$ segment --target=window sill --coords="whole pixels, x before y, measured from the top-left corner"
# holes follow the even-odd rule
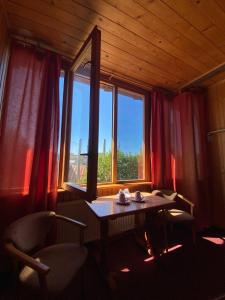
[[[113,184],[112,183],[102,184],[97,185],[97,190],[100,189],[117,187],[121,188],[125,187],[129,187],[129,186],[131,187],[145,185],[150,185],[151,183],[152,182],[142,181],[136,181],[134,182],[124,182]]]
[[[144,181],[137,181],[135,182],[124,182],[113,184],[114,183],[98,184],[97,186],[97,190],[99,190],[107,188],[120,188],[133,187],[145,185],[151,185],[152,182]],[[68,190],[68,187],[75,188],[75,187],[78,188],[78,187],[70,183],[64,183],[62,188],[58,188],[58,190],[57,190],[59,193]],[[81,191],[84,191],[84,189],[80,188]]]
[[[130,192],[135,192],[133,191],[139,190],[149,192],[151,191],[151,182],[143,181],[135,182],[126,182],[114,184],[111,183],[107,184],[101,184],[97,186],[97,195],[98,197],[116,194],[119,190],[120,189],[128,188]],[[82,199],[83,197],[83,192],[84,191],[75,189],[74,187],[68,184],[64,184],[62,188],[58,189],[59,198],[58,196],[60,202],[64,201]]]
[[[128,188],[129,190],[129,191],[133,192],[138,189],[139,190],[146,191],[150,191],[151,189],[151,182],[148,182],[143,181],[139,182],[129,182],[125,183],[109,184],[102,184],[97,186],[97,194],[98,196],[102,196],[111,195],[117,193],[119,190],[120,189]]]

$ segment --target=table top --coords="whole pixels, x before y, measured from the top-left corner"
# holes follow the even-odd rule
[[[96,200],[92,201],[92,203],[86,202],[90,208],[97,218],[101,220],[104,219],[112,219],[121,216],[142,213],[140,212],[145,212],[151,210],[156,210],[160,209],[171,208],[175,205],[175,201],[172,201],[168,199],[148,193],[142,193],[144,197],[145,203],[139,203],[130,201],[130,205],[123,205],[117,204],[118,199],[116,195],[101,197]],[[131,200],[134,199],[134,194],[131,193]]]

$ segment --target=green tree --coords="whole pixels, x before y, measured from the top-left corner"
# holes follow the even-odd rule
[[[131,180],[138,179],[138,165],[139,155],[137,154],[126,153],[119,150],[117,153],[117,179],[120,180]],[[107,152],[105,153],[99,153],[98,158],[98,168],[97,181],[98,183],[102,183],[111,182],[112,180],[112,154],[111,152]],[[86,173],[81,177],[80,182],[82,184],[86,184],[86,178],[87,174]]]
[[[123,152],[119,150],[117,153],[117,176],[118,180],[128,180],[137,179],[138,177],[138,155],[128,154]]]
[[[111,182],[112,178],[111,177],[111,168],[112,164],[111,159],[111,152],[106,152],[108,153],[99,153],[98,158],[98,171],[97,180],[99,183],[110,182]]]

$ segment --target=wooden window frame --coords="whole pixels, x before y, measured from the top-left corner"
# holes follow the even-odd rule
[[[100,73],[100,84],[107,84],[113,86],[113,112],[112,121],[113,125],[112,132],[112,182],[108,182],[98,183],[97,186],[99,187],[107,185],[119,184],[134,183],[149,182],[151,177],[150,170],[150,144],[149,146],[150,140],[150,93],[143,89],[132,84],[120,80],[116,78],[111,78],[108,76]],[[144,104],[144,117],[143,124],[144,122],[143,130],[144,128],[143,137],[144,149],[143,153],[144,159],[144,179],[124,180],[117,180],[117,135],[118,99],[118,90],[121,89],[138,94],[143,96]]]
[[[62,188],[68,190],[74,190],[82,197],[89,201],[90,201],[96,198],[97,188],[97,171],[98,133],[98,117],[99,107],[98,103],[100,71],[100,54],[101,32],[96,26],[91,33],[81,48],[74,60],[66,65],[64,69],[65,73],[63,99],[62,126],[61,137],[60,154],[59,171],[58,188]],[[87,183],[85,190],[81,187],[67,181],[69,162],[69,157],[71,133],[72,102],[73,89],[74,71],[76,67],[86,54],[90,46],[91,44],[91,62],[93,66],[91,69],[90,92],[89,136],[88,153],[89,158],[88,160]]]

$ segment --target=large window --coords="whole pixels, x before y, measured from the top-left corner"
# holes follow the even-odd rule
[[[59,170],[59,186],[76,192],[86,200],[91,201],[96,198],[97,184],[101,184],[142,181],[150,181],[149,144],[149,101],[145,101],[148,93],[140,87],[119,80],[110,75],[100,73],[101,31],[95,27],[77,54],[72,64],[65,62],[65,73],[63,101],[62,125]],[[60,89],[63,85],[63,78],[60,78]]]
[[[135,92],[107,82],[101,82],[99,93],[99,123],[98,146],[98,157],[97,184],[103,184],[130,181],[142,181],[146,180],[145,167],[145,155],[146,151],[145,146],[145,94]],[[86,76],[75,75],[73,79],[73,87],[71,111],[71,115],[68,160],[68,168],[66,177],[66,181],[72,183],[86,189],[87,179],[88,151],[89,143],[89,124],[90,104],[89,100],[90,94],[90,79]]]

